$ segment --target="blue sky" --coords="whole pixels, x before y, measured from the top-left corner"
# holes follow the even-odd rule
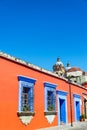
[[[13,56],[15,56],[31,63],[46,69],[52,71],[52,67],[54,63],[55,64],[57,57],[60,57],[65,66],[66,66],[67,62],[70,62],[71,66],[77,66],[81,68],[86,71],[87,71],[87,0],[0,0],[0,50],[9,54]]]

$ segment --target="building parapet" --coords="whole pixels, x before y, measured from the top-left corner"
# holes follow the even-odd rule
[[[3,52],[0,52],[0,57],[4,58],[17,63],[25,66],[35,70],[39,71],[43,73],[46,73],[47,74],[55,77],[65,81],[68,82],[68,79],[62,76],[58,76],[58,75],[52,72],[37,66],[25,61],[15,57]],[[86,88],[83,86],[79,84],[72,82],[70,83],[76,85],[85,89],[87,89],[87,88]]]
[[[10,55],[3,52],[0,52],[0,57],[2,57],[7,59],[13,61],[22,65],[24,65],[31,68],[44,73],[54,76],[67,81],[67,79],[61,76],[59,76],[56,74],[52,72],[37,66],[30,63],[22,60],[13,56]]]

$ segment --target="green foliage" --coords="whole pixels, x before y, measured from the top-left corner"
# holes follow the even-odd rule
[[[85,114],[82,114],[80,117],[81,119],[85,119]]]
[[[48,107],[48,111],[53,111],[54,110],[54,106],[53,105],[49,105]]]
[[[30,111],[30,107],[26,105],[24,106],[23,107],[23,111]]]

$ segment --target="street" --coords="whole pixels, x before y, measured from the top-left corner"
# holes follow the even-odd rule
[[[37,129],[40,130],[87,130],[87,121],[83,122],[80,122],[74,123],[73,127],[69,126],[71,125],[66,125],[58,127],[58,126],[47,128]]]
[[[73,127],[65,130],[87,130],[87,121],[86,124],[85,124],[81,126],[80,126],[73,128],[75,127]]]

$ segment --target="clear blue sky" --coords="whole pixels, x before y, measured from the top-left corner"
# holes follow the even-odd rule
[[[54,63],[55,64],[57,57],[60,57],[65,66],[67,62],[70,62],[71,66],[77,66],[81,68],[86,71],[87,71],[87,0],[0,0],[0,50],[9,54],[17,57],[36,65],[46,69],[52,71],[52,67]]]

